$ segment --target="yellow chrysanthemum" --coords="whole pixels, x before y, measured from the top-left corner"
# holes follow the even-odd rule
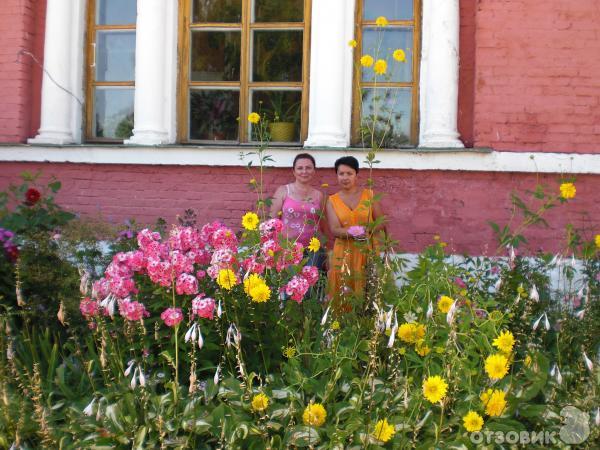
[[[493,390],[490,394],[486,395],[486,399],[484,400],[484,404],[486,408],[486,414],[492,417],[497,417],[501,415],[504,411],[506,407],[507,403],[505,397],[505,393],[500,390]],[[492,390],[488,390],[488,392]]]
[[[515,339],[513,335],[510,331],[502,331],[498,337],[493,341],[493,345],[497,348],[502,352],[507,353],[511,353],[515,343]]]
[[[376,25],[382,27],[388,26],[389,23],[388,22],[387,18],[383,16],[379,16],[376,20]]]
[[[437,305],[439,311],[445,314],[448,313],[454,301],[453,299],[447,296],[444,295],[439,298]]]
[[[375,426],[375,428],[372,434],[373,437],[378,440],[385,443],[391,439],[395,433],[395,426],[388,423],[387,419],[383,419],[378,421]]]
[[[494,354],[489,356],[485,361],[485,370],[489,377],[494,380],[498,380],[503,378],[508,372],[509,368],[509,364],[508,360],[506,356],[502,354]]]
[[[216,281],[219,286],[227,290],[231,290],[237,283],[237,280],[234,272],[230,269],[221,269],[218,274]]]
[[[284,348],[283,353],[284,356],[289,359],[293,358],[296,354],[296,351],[295,347],[293,347],[289,346],[289,347]]]
[[[253,124],[257,124],[260,120],[260,116],[258,113],[254,112],[253,112],[248,115],[248,121]]]
[[[250,296],[253,302],[261,303],[262,302],[267,302],[271,296],[271,290],[266,284],[262,283],[262,284],[257,285],[250,289]]]
[[[268,398],[265,394],[261,393],[254,396],[251,403],[252,409],[259,412],[267,409],[269,403],[269,399]]]
[[[415,343],[424,337],[426,329],[424,325],[412,322],[410,323],[403,323],[398,329],[397,336],[403,341],[409,343]]]
[[[401,62],[405,62],[406,60],[406,55],[403,49],[396,49],[393,53],[393,58],[397,61]]]
[[[420,340],[416,342],[415,349],[416,353],[422,357],[423,357],[430,353],[430,347],[426,345],[424,341]]]
[[[482,417],[478,413],[474,411],[469,411],[463,418],[463,422],[465,429],[469,432],[476,432],[481,430],[483,426],[484,422]]]
[[[486,405],[494,391],[492,389],[488,389],[485,391],[481,393],[480,398],[485,407],[485,405]]]
[[[596,247],[599,248],[600,248],[600,234],[596,234],[598,235],[595,235],[595,239],[594,239]]]
[[[244,287],[244,292],[249,295],[252,288],[265,283],[264,279],[259,276],[260,275],[254,274],[250,274],[244,281],[243,283]]]
[[[242,226],[247,230],[255,230],[257,227],[259,223],[259,218],[257,214],[253,212],[247,212],[242,218]]]
[[[530,367],[531,363],[532,363],[532,359],[530,355],[526,355],[525,359],[524,360],[524,364],[526,367]]]
[[[315,426],[318,427],[324,424],[326,419],[327,415],[326,411],[322,404],[318,403],[310,403],[305,409],[303,413],[303,421],[305,425]]]
[[[444,379],[437,375],[435,376],[431,376],[424,380],[422,386],[423,395],[428,401],[432,403],[436,403],[442,400],[446,395],[448,386]]]
[[[575,197],[576,193],[576,188],[574,184],[570,182],[568,182],[560,184],[560,189],[561,197],[565,199],[570,199]]]
[[[340,329],[340,323],[336,320],[332,322],[331,326],[331,330],[333,330],[335,331]]]
[[[321,245],[321,244],[318,238],[314,237],[312,237],[309,242],[308,249],[309,250],[316,253],[320,249]]]
[[[375,62],[374,67],[374,72],[378,75],[382,75],[386,73],[387,69],[387,63],[384,59],[380,59]]]
[[[406,347],[401,347],[398,349],[398,353],[401,355],[405,355],[406,353]]]
[[[348,41],[348,45],[352,48],[355,48],[357,45],[357,41],[353,39],[352,39]]]
[[[373,65],[374,61],[373,57],[367,54],[365,55],[363,55],[360,59],[360,64],[364,67],[370,67]]]

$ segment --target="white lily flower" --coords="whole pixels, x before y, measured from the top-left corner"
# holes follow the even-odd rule
[[[233,331],[233,324],[230,324],[226,334],[226,343],[227,347],[230,347],[232,343]]]
[[[111,318],[114,316],[115,308],[116,298],[111,292],[105,299],[100,302],[100,306],[104,307],[105,309],[108,313]]]
[[[583,310],[578,311],[575,315],[576,318],[580,320],[583,319],[583,318],[585,314],[585,309],[581,309]]]
[[[236,327],[236,331],[234,335],[233,334],[234,341],[237,347],[238,345],[239,347],[242,337],[242,335],[240,331]]]
[[[550,376],[553,377],[555,376],[557,366],[558,365],[554,364],[550,372]]]
[[[195,322],[187,331],[185,334],[184,338],[184,342],[186,342],[186,343],[190,340],[192,336],[192,332],[196,331],[195,330],[196,324]]]
[[[217,310],[217,315],[219,318],[223,315],[222,314],[221,299],[220,301],[219,299]]]
[[[394,344],[396,335],[398,330],[398,325],[397,316],[395,312],[394,315],[394,321],[390,334],[387,347],[392,348]]]
[[[79,271],[81,276],[80,281],[80,293],[85,296],[86,296],[89,290],[89,283],[91,275],[90,274],[87,270],[84,269]]]
[[[538,302],[539,300],[539,293],[534,283],[530,291],[530,297],[533,301]]]
[[[385,329],[387,330],[391,328],[392,324],[392,318],[393,306],[386,314],[386,318]]]
[[[502,284],[502,279],[500,278],[495,282],[494,287],[494,288],[496,292],[499,291],[500,288]]]
[[[562,259],[560,255],[558,254],[556,254],[552,259],[549,264],[549,265],[553,266],[554,265],[559,265],[560,263],[559,259]]]
[[[595,418],[595,424],[596,426],[600,426],[600,407],[598,407],[596,411]]]
[[[582,287],[577,293],[577,295],[576,293],[578,299],[581,300],[583,299],[584,295],[584,287]]]
[[[428,308],[426,314],[427,319],[431,319],[433,316],[433,306],[431,300],[429,302]]]
[[[446,318],[448,325],[452,325],[452,324],[454,321],[455,316],[457,308],[457,301],[455,300],[452,304],[447,314],[447,318]]]
[[[557,365],[556,370],[556,379],[558,384],[561,385],[563,379],[559,368]]]
[[[574,255],[573,253],[571,260],[571,266],[572,268],[576,268],[577,265],[576,260],[574,256]]]
[[[590,372],[593,372],[593,364],[591,360],[588,357],[585,351],[584,350],[583,355],[584,361],[587,367]]]
[[[220,363],[217,367],[213,380],[215,385],[217,385],[219,383],[220,373],[221,368],[220,367]]]
[[[202,349],[204,342],[203,335],[202,337],[201,331],[199,326],[198,329],[198,345],[199,349]]]
[[[96,400],[95,396],[90,403],[84,408],[83,413],[83,414],[87,416],[91,416],[93,413],[93,408],[96,401]]]
[[[129,376],[130,373],[132,368],[135,363],[135,360],[130,360],[126,369],[124,372],[124,374],[126,377]]]
[[[138,371],[138,368],[136,368],[133,373],[133,376],[130,383],[130,386],[132,390],[136,388],[137,384],[136,379],[136,375]]]
[[[516,257],[515,250],[514,252],[514,247],[511,245],[508,246],[509,250],[509,260],[511,264],[513,263]]]
[[[544,313],[544,323],[546,330],[550,330],[550,323],[549,321],[546,313]]]
[[[145,386],[146,382],[146,380],[143,372],[140,367],[139,369],[138,378],[141,387]]]
[[[533,324],[532,329],[535,331],[537,328],[541,320],[544,316],[545,313],[544,312]]]
[[[321,320],[320,325],[323,326],[324,326],[327,321],[328,315],[330,310],[330,306],[328,306]]]

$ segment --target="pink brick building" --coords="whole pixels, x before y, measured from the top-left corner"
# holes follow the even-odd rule
[[[266,191],[290,180],[289,166],[296,152],[309,151],[317,158],[319,182],[328,183],[327,192],[335,192],[334,159],[350,153],[364,160],[357,137],[360,118],[368,116],[369,92],[380,92],[371,72],[354,70],[357,60],[383,33],[383,50],[402,48],[408,58],[393,73],[394,61],[388,57],[390,78],[380,80],[392,93],[397,110],[390,142],[380,151],[374,177],[390,220],[390,231],[405,251],[418,252],[437,234],[450,243],[453,252],[492,253],[495,244],[487,220],[505,223],[511,215],[510,191],[525,191],[542,182],[557,189],[560,177],[576,178],[577,199],[549,215],[550,229],[529,229],[531,248],[559,249],[566,222],[585,229],[588,238],[600,232],[600,53],[600,8],[595,0],[553,0],[539,4],[522,0],[390,0],[267,1],[229,0],[218,2],[182,0],[4,0],[0,15],[0,190],[17,179],[20,172],[41,170],[46,178],[53,174],[64,183],[58,201],[70,210],[119,222],[132,217],[149,224],[159,216],[171,221],[186,208],[194,208],[204,220],[223,219],[234,225],[255,200],[246,183],[252,177],[238,153],[254,150],[253,130],[238,118],[263,106],[265,117],[276,110],[289,116],[294,132],[268,149],[274,160],[265,175]],[[375,17],[385,14],[389,26],[377,28]],[[352,38],[359,42],[353,51],[346,43]]]

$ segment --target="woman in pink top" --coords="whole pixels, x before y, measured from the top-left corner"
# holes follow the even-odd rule
[[[315,159],[309,154],[303,153],[296,156],[293,163],[293,174],[295,178],[294,182],[277,188],[273,197],[270,212],[271,217],[279,217],[284,223],[284,233],[290,241],[299,242],[307,249],[311,238],[316,236],[322,223],[324,200],[322,192],[312,187],[311,183],[315,174]],[[317,266],[321,268],[325,259],[324,251],[319,251],[316,255],[312,254],[308,264]]]

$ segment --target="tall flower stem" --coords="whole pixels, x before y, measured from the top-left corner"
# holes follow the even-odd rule
[[[178,398],[178,393],[179,373],[178,342],[178,336],[179,324],[174,327],[175,339],[175,369],[174,392],[174,401],[176,405]],[[172,307],[174,308],[176,307],[175,288],[175,280],[176,279],[172,278]]]

